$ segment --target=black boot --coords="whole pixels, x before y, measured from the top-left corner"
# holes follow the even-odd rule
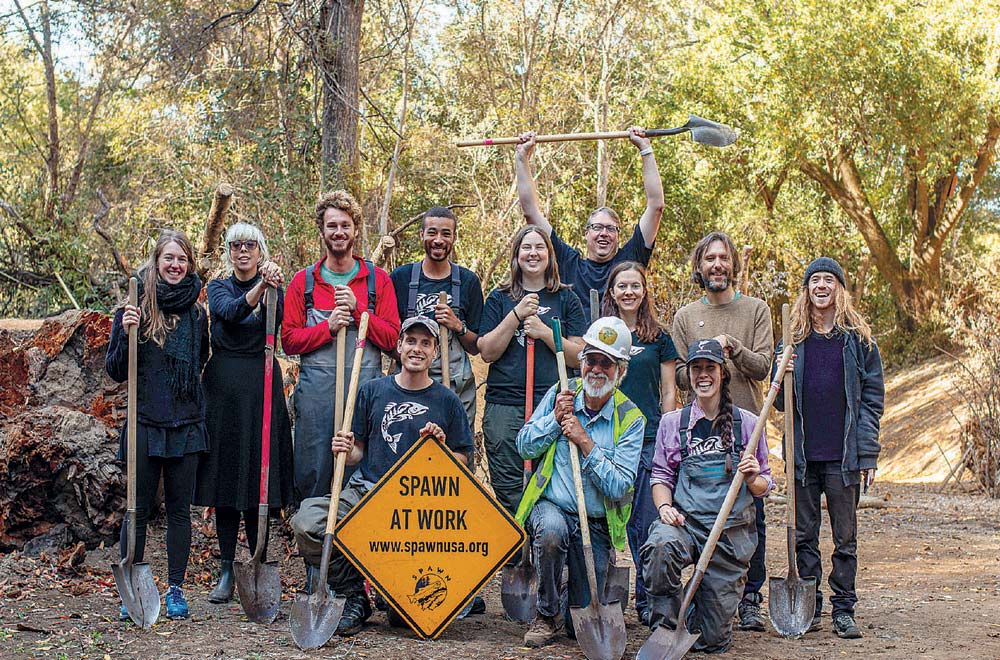
[[[222,560],[219,581],[208,597],[209,602],[217,604],[229,603],[232,599],[235,585],[235,580],[232,560]]]

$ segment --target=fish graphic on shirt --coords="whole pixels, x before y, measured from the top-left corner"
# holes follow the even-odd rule
[[[526,334],[522,326],[515,330],[514,337],[515,339],[521,347],[525,347],[526,343],[525,338]],[[548,313],[551,309],[551,307],[539,306],[537,310],[537,315],[541,316]]]
[[[401,437],[402,433],[390,434],[389,429],[390,425],[396,422],[412,419],[418,416],[422,415],[428,411],[428,407],[415,402],[405,402],[399,403],[391,402],[386,405],[384,411],[384,415],[381,424],[381,431],[383,438],[394,454],[397,453],[398,443]]]

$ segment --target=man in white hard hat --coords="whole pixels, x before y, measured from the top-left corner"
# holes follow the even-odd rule
[[[581,378],[570,381],[568,390],[558,391],[558,384],[551,387],[517,438],[517,449],[524,459],[538,459],[538,469],[525,490],[516,515],[532,539],[539,576],[537,614],[525,636],[524,644],[532,648],[552,642],[566,625],[568,634],[574,637],[569,612],[560,610],[560,584],[563,567],[569,565],[569,606],[588,606],[589,592],[585,568],[569,443],[578,448],[599,593],[603,592],[611,546],[624,550],[634,482],[643,441],[645,420],[638,407],[617,388],[626,373],[631,347],[631,333],[625,323],[617,317],[602,317],[593,323],[583,337],[585,347],[581,354]]]

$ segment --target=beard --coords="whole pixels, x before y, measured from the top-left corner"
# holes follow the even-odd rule
[[[599,375],[589,374],[583,379],[583,389],[586,395],[593,398],[602,398],[612,392],[615,386],[615,382],[602,374]]]
[[[709,278],[703,278],[706,290],[716,293],[727,290],[732,285],[728,276],[721,282],[714,281]]]
[[[353,249],[354,241],[352,240],[347,243],[346,249],[340,250],[334,248],[334,241],[330,240],[324,240],[324,244],[328,253],[334,256],[339,257],[350,254],[353,254]]]

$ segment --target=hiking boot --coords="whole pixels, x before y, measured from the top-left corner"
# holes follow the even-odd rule
[[[165,595],[165,600],[167,612],[167,618],[173,620],[185,619],[189,617],[189,610],[182,590],[179,585],[170,585]]]
[[[644,609],[638,612],[638,617],[639,621],[643,626],[647,628],[650,626],[651,616],[651,609]]]
[[[459,614],[457,618],[461,619],[471,615],[482,614],[486,612],[486,607],[484,599],[480,596],[476,595]]]
[[[863,636],[855,621],[851,615],[845,613],[843,614],[838,614],[833,617],[833,631],[838,637],[846,639],[857,639]]]
[[[821,622],[821,614],[816,614],[813,618],[809,627],[806,632],[808,633],[820,631],[822,629]]]
[[[221,604],[230,602],[232,600],[235,586],[235,579],[232,560],[222,560],[220,566],[220,575],[218,583],[208,597],[209,602],[215,604]]]
[[[525,634],[523,642],[524,646],[532,648],[544,646],[554,641],[559,635],[562,629],[560,618],[558,615],[554,617],[546,617],[539,614],[532,622],[528,630]]]
[[[367,595],[363,593],[353,594],[347,597],[345,605],[340,621],[336,630],[336,634],[343,636],[349,636],[355,634],[361,630],[365,621],[371,616],[372,610]]]
[[[742,599],[738,606],[738,615],[739,621],[735,627],[737,630],[748,631],[765,631],[765,622],[762,613],[760,604],[752,600]]]

